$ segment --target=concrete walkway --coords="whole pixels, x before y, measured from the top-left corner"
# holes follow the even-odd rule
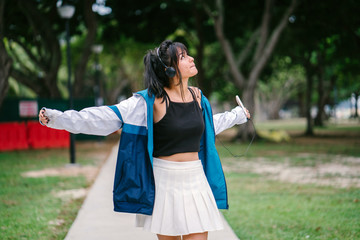
[[[114,146],[106,162],[103,166],[96,180],[90,190],[78,214],[65,239],[68,240],[119,240],[123,239],[130,240],[156,240],[157,238],[155,234],[144,231],[140,228],[135,227],[135,214],[118,213],[113,211],[112,194],[113,183],[118,147]],[[238,240],[238,239],[229,226],[225,219],[224,220],[225,229],[221,231],[211,232],[209,234],[209,240]]]

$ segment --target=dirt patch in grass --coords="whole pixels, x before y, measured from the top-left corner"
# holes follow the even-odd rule
[[[65,176],[63,177],[79,176],[84,175],[90,185],[95,179],[102,165],[107,158],[110,153],[112,148],[116,143],[115,141],[106,141],[98,142],[92,141],[90,142],[77,142],[76,145],[77,157],[85,158],[89,158],[93,159],[94,165],[71,164],[67,164],[61,167],[52,168],[48,168],[24,172],[21,175],[24,177],[30,177],[35,178],[53,176]],[[59,154],[68,154],[67,150],[59,150]],[[42,153],[43,157],[51,153],[51,150]]]
[[[102,165],[105,161],[110,153],[113,146],[118,143],[115,141],[109,141],[97,142],[91,141],[93,142],[80,142],[76,144],[77,155],[81,156],[81,158],[89,158],[93,159],[94,165],[71,164],[67,164],[61,167],[47,168],[43,169],[24,172],[20,175],[23,177],[31,178],[52,177],[56,176],[63,177],[70,177],[85,176],[88,186],[91,186],[98,174]],[[79,189],[71,189],[54,192],[52,194],[56,197],[60,198],[64,201],[69,201],[77,199],[83,199],[87,195],[89,188],[81,188]],[[63,154],[66,151],[59,151]],[[60,225],[55,223],[52,225]],[[46,155],[46,152],[41,154]],[[50,153],[50,149],[48,153]]]
[[[304,136],[304,131],[287,131],[291,136],[290,142],[280,143],[276,144],[270,142],[260,141],[257,147],[257,141],[254,142],[252,155],[250,153],[248,158],[234,159],[228,158],[226,159],[222,158],[225,171],[234,172],[247,172],[260,174],[269,179],[277,180],[287,182],[305,184],[312,184],[344,188],[353,187],[360,188],[360,154],[358,146],[360,146],[360,132],[357,128],[353,130],[345,130],[337,129],[333,130],[324,128],[326,129],[316,129],[313,137]],[[235,137],[236,130],[232,129],[228,130],[223,133],[224,139],[230,139]]]
[[[306,156],[312,159],[312,164],[304,163],[303,167],[299,162],[295,166],[291,158],[285,158],[284,161],[270,161],[265,158],[252,158],[251,161],[237,161],[235,160],[225,161],[224,166],[224,170],[228,172],[251,172],[260,174],[269,179],[293,183],[310,184],[343,188],[353,187],[360,188],[360,158],[336,155],[312,154],[308,153]],[[323,160],[325,156],[327,158],[325,162]],[[302,159],[305,155],[301,153]]]
[[[78,189],[76,189],[64,190],[53,193],[54,195],[55,196],[62,199],[63,201],[75,199],[80,199],[86,196],[88,192],[88,189],[82,188]]]
[[[92,182],[95,178],[98,172],[98,167],[96,166],[83,166],[77,165],[73,166],[69,165],[68,166],[57,168],[48,168],[40,170],[24,172],[22,175],[24,177],[29,177],[36,178],[40,177],[57,176],[71,177],[72,176],[78,176],[82,175],[85,176],[88,182]]]

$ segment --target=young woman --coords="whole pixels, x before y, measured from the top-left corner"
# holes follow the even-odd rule
[[[56,110],[44,108],[39,112],[39,121],[50,128],[64,129],[70,132],[100,135],[107,135],[122,128],[117,164],[115,174],[113,197],[114,211],[136,213],[136,225],[157,234],[159,240],[181,239],[186,240],[206,240],[208,231],[222,230],[223,225],[219,210],[228,208],[226,184],[219,157],[215,147],[215,135],[232,126],[246,122],[250,115],[248,111],[238,107],[229,112],[213,115],[209,102],[198,88],[188,86],[188,79],[198,74],[194,61],[183,44],[166,40],[158,48],[148,51],[144,58],[146,90],[135,93],[132,97],[116,105],[87,108],[78,112],[73,110],[62,112]]]

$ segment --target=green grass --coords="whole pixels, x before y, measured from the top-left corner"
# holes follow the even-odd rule
[[[255,141],[250,147],[245,157],[245,158],[260,157],[268,157],[289,156],[293,156],[299,153],[306,153],[329,154],[333,155],[337,154],[341,154],[349,156],[360,157],[360,148],[359,146],[360,140],[358,140],[358,143],[353,143],[349,142],[341,143],[341,139],[332,143],[322,142],[322,140],[315,138],[316,142],[307,144],[299,143],[296,138],[290,142],[276,143],[261,141]],[[219,153],[222,157],[232,157],[231,153],[236,155],[241,155],[245,153],[248,143],[233,143],[223,142],[224,146],[221,144],[217,144],[217,148]],[[232,153],[225,149],[226,146]],[[310,137],[308,141],[313,141]]]
[[[330,125],[315,131],[325,135],[308,138],[299,136],[286,143],[273,143],[255,140],[246,156],[234,159],[228,151],[219,143],[217,148],[224,165],[234,166],[234,170],[226,172],[230,209],[224,212],[225,217],[240,239],[244,240],[251,239],[292,239],[360,239],[360,226],[359,222],[360,210],[360,190],[356,188],[347,188],[323,187],[312,185],[303,185],[271,180],[265,176],[253,173],[235,171],[241,162],[255,161],[261,158],[267,162],[282,163],[286,162],[293,166],[301,166],[312,167],[320,163],[327,163],[333,161],[335,155],[360,157],[359,137],[360,126]],[[23,172],[48,168],[63,167],[69,162],[68,150],[37,150],[0,153],[0,239],[63,239],[71,225],[82,203],[83,199],[64,201],[54,196],[55,191],[88,187],[90,183],[82,176],[72,177],[55,177],[27,178],[20,176]],[[81,147],[77,148],[77,162],[83,165],[99,165],[99,159],[93,156],[99,152],[99,148],[93,146]],[[290,122],[268,122],[258,127],[272,129],[284,129],[288,131],[301,131],[305,128],[301,121]],[[244,154],[248,143],[225,143],[226,147],[235,155]],[[58,219],[64,220],[62,224],[58,225],[49,224]],[[335,174],[329,174],[323,177],[331,178],[339,176]],[[101,151],[110,151],[109,147],[105,150],[101,146]]]
[[[350,124],[335,124],[333,123],[327,124],[323,127],[315,127],[315,130],[320,131],[318,132],[323,131],[325,132],[330,130],[331,131],[342,131],[359,132],[360,130],[360,122],[357,122],[357,125],[356,123]]]
[[[360,195],[360,189],[338,189],[330,187],[320,187],[312,185],[300,185],[274,181],[264,180],[261,176],[252,174],[230,173],[226,174],[229,191],[229,200],[230,209],[222,212],[239,238],[244,240],[251,239],[325,239],[360,239],[360,227],[359,223],[360,209],[359,203]]]
[[[306,121],[307,120],[303,119],[298,118],[300,119],[280,120],[282,121],[275,120],[271,120],[259,122],[255,122],[255,125],[257,129],[262,130],[266,130],[279,129],[287,131],[299,130],[304,131],[306,128]]]
[[[58,167],[64,167],[69,161],[68,150],[64,149],[58,149],[54,150],[32,150],[13,152],[6,152],[0,153],[0,239],[63,239],[72,223],[82,203],[83,199],[65,201],[53,195],[58,191],[63,190],[83,188],[87,188],[90,184],[84,176],[62,177],[58,176],[33,178],[26,177],[22,177],[22,173],[27,171]],[[90,149],[80,147],[77,152],[77,163],[84,165],[100,165],[99,159],[93,157],[89,157],[87,153]],[[58,225],[50,223],[58,219],[61,219],[62,223]]]
[[[229,205],[229,210],[223,211],[225,217],[239,238],[243,240],[269,240],[319,239],[323,240],[332,239],[347,240],[360,239],[360,189],[352,187],[344,188],[339,188],[328,186],[319,186],[315,184],[297,184],[288,182],[272,180],[269,176],[252,173],[240,168],[241,164],[256,161],[257,165],[263,162],[280,164],[286,162],[289,166],[302,167],[312,167],[338,160],[340,155],[360,158],[360,126],[347,126],[331,125],[320,129],[316,128],[316,133],[326,134],[312,138],[301,136],[294,137],[291,142],[279,143],[272,143],[258,140],[254,142],[246,156],[235,158],[219,143],[217,148],[224,166],[228,166],[229,171],[225,173],[228,187]],[[301,130],[302,126],[299,122],[281,124],[281,122],[268,122],[258,127],[262,129],[279,129],[288,131]],[[243,154],[246,149],[248,143],[225,143],[226,147],[235,155]],[[325,178],[341,177],[337,174],[326,174]],[[350,164],[360,164],[344,162],[343,165]]]
[[[290,131],[306,131],[306,118],[299,118],[297,119],[274,120],[263,121],[259,122],[255,122],[256,128],[260,130],[273,130],[271,129]],[[355,120],[353,121],[349,121],[339,120],[338,123],[330,122],[325,122],[323,127],[314,127],[315,132],[319,133],[331,131],[355,131],[360,132],[360,122]]]

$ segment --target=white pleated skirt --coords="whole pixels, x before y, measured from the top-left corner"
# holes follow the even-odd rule
[[[181,162],[176,162],[164,160],[157,158],[153,158],[153,167],[155,182],[155,200],[153,214],[151,215],[136,214],[136,226],[141,227],[145,230],[158,234],[172,236],[186,235],[196,233],[219,230],[223,229],[223,223],[212,192],[206,177],[200,160]]]

